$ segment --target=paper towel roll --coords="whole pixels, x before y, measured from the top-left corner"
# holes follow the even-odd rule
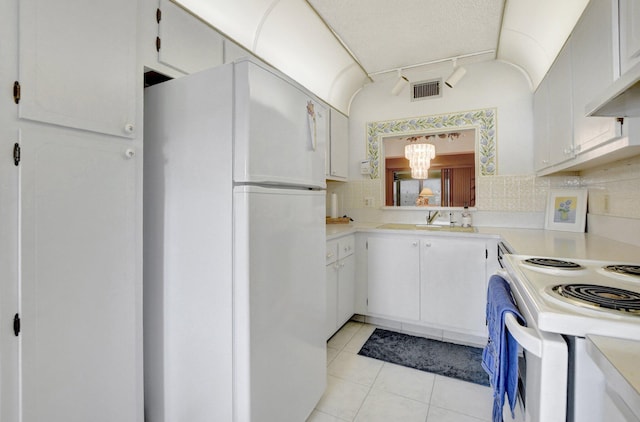
[[[336,193],[332,193],[330,197],[330,211],[331,209],[330,217],[333,218],[337,218],[338,216],[338,200],[337,195]]]

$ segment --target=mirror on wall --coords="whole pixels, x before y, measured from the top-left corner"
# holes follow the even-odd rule
[[[462,133],[468,130],[474,146],[460,151],[439,149],[434,160],[449,158],[456,163],[446,163],[434,164],[433,170],[440,170],[440,176],[434,172],[418,186],[420,193],[426,188],[432,189],[429,183],[439,183],[440,195],[426,196],[424,201],[420,201],[418,205],[435,205],[439,199],[439,206],[457,206],[460,201],[451,197],[456,181],[468,180],[469,191],[474,193],[468,198],[470,204],[476,202],[476,184],[479,180],[478,177],[492,176],[497,174],[497,155],[496,108],[488,108],[475,110],[381,121],[367,122],[366,127],[366,152],[369,165],[369,178],[374,179],[381,179],[381,191],[385,204],[393,204],[394,197],[393,190],[387,193],[386,158],[394,158],[403,157],[403,152],[392,152],[396,146],[401,151],[405,145],[391,140],[414,138],[451,133]],[[409,167],[397,162],[391,163],[389,168],[405,169]],[[409,200],[401,197],[396,206],[401,208],[403,201],[409,204]],[[454,160],[470,160],[473,164],[472,169],[461,161]],[[465,170],[471,175],[465,179],[460,174]],[[398,179],[403,178],[402,172],[398,171]],[[453,148],[456,144],[454,139],[450,143]],[[391,181],[396,176],[390,175]],[[454,157],[459,154],[465,157]],[[384,140],[388,140],[386,148]]]
[[[475,206],[476,198],[476,128],[447,131],[440,130],[408,135],[382,137],[382,144],[384,155],[384,190],[386,206],[423,206],[452,207]],[[436,155],[431,161],[427,179],[412,178],[409,162],[404,155],[405,146],[414,143],[428,143],[435,146]]]

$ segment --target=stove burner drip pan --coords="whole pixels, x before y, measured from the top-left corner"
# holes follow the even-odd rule
[[[632,276],[640,278],[640,265],[634,265],[621,264],[617,265],[608,265],[603,267],[603,270],[615,273],[620,274]]]
[[[636,316],[640,316],[640,293],[608,286],[604,286],[589,284],[579,284],[562,284],[551,287],[552,291],[568,302],[577,305],[594,309],[609,310]]]
[[[526,259],[523,262],[530,265],[541,267],[553,268],[560,269],[577,270],[584,269],[584,267],[574,262],[550,258],[535,257]]]

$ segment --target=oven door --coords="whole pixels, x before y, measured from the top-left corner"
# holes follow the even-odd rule
[[[513,337],[519,344],[522,350],[522,355],[519,366],[518,397],[515,411],[515,421],[535,422],[540,421],[549,422],[566,422],[567,390],[567,376],[568,354],[567,344],[561,335],[553,333],[541,332],[537,327],[531,313],[522,299],[517,284],[512,281],[506,271],[500,271],[500,275],[508,281],[511,286],[512,293],[520,312],[526,321],[526,327],[521,325],[512,314],[508,314],[505,319],[505,325]],[[505,420],[509,420],[510,411],[507,404],[504,409]]]

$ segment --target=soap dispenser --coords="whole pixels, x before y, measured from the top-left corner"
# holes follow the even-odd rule
[[[471,218],[471,214],[468,208],[469,207],[465,205],[463,211],[461,215],[461,223],[462,227],[471,227],[472,223]]]

